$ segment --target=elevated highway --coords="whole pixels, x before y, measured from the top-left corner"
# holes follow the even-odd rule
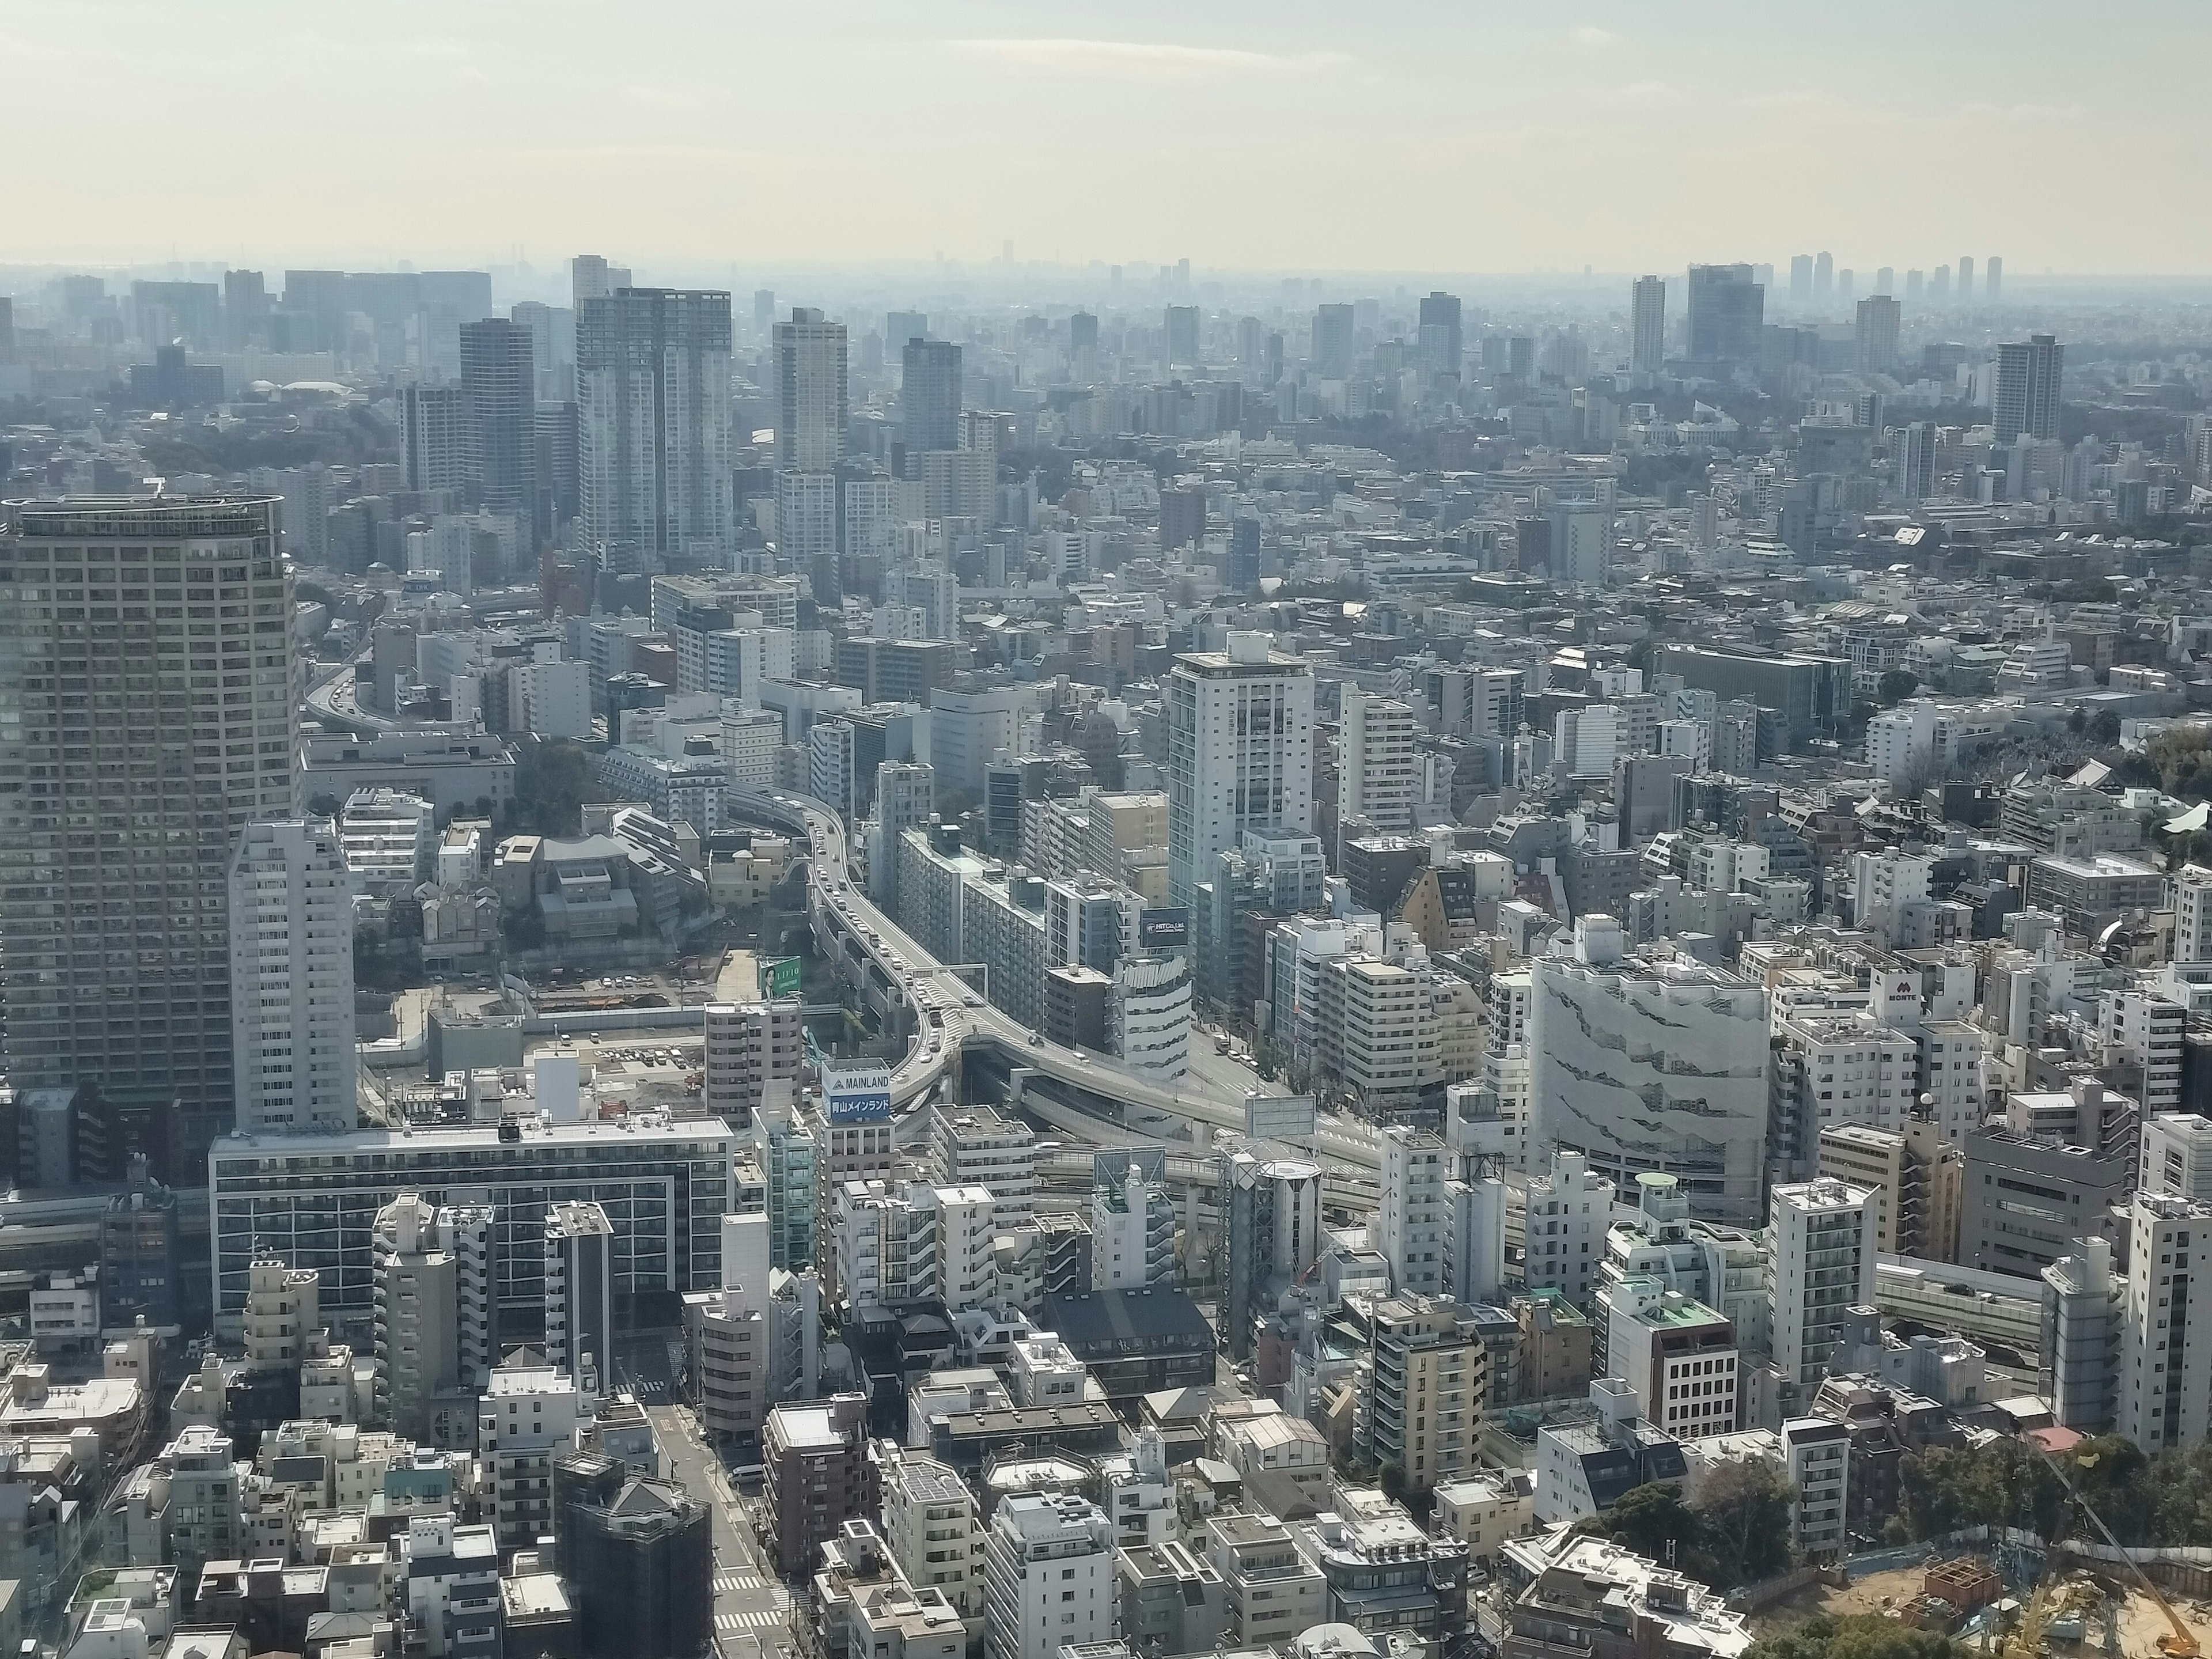
[[[1192,1141],[1201,1146],[1212,1130],[1246,1132],[1246,1097],[1234,1086],[1241,1073],[1214,1066],[1194,1070],[1172,1088],[1140,1077],[1107,1056],[1049,1043],[988,1002],[981,991],[934,957],[872,902],[851,876],[846,831],[840,815],[819,799],[786,792],[733,793],[734,811],[791,829],[805,838],[810,870],[807,912],[817,945],[884,1015],[885,1030],[910,1027],[908,1048],[891,1073],[893,1109],[921,1097],[945,1079],[960,1054],[994,1048],[1001,1062],[1055,1083],[1060,1095],[1152,1142],[1145,1126],[1188,1125]],[[1366,1170],[1379,1170],[1381,1158],[1370,1131],[1329,1120],[1319,1135],[1326,1158]],[[1185,1145],[1162,1134],[1157,1144]]]

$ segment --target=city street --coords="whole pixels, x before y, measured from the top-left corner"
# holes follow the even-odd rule
[[[717,1638],[726,1653],[737,1651],[730,1638],[750,1635],[758,1639],[763,1655],[788,1655],[796,1650],[789,1626],[789,1594],[762,1560],[741,1501],[733,1490],[718,1457],[698,1438],[689,1408],[679,1406],[648,1407],[670,1477],[709,1501],[715,1555],[714,1623]]]

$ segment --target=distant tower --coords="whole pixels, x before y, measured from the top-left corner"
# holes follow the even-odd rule
[[[489,512],[513,514],[531,556],[550,528],[539,520],[540,495],[537,478],[535,349],[531,330],[526,325],[493,317],[461,324],[459,330],[461,384],[466,427],[466,484],[473,502]]]
[[[2003,269],[2002,258],[1998,256],[1990,256],[1984,264],[1984,292],[1986,302],[1993,307],[2000,303],[2001,299]]]
[[[2063,369],[2063,349],[2051,334],[2036,334],[2027,342],[2000,343],[1991,416],[1997,445],[2007,446],[2023,434],[2036,439],[2056,439],[2059,436],[2060,389]]]
[[[925,338],[909,338],[902,346],[902,380],[900,398],[909,477],[921,477],[918,457],[924,453],[958,449],[961,404],[962,349],[957,343]]]
[[[1824,251],[1817,255],[1814,263],[1812,289],[1812,296],[1816,301],[1826,299],[1832,292],[1833,278],[1833,261],[1830,252]]]
[[[1970,303],[1973,296],[1974,260],[1971,256],[1962,256],[1957,263],[1957,297],[1961,305]]]
[[[1665,348],[1666,283],[1656,275],[1646,275],[1637,280],[1632,288],[1632,331],[1631,368],[1636,373],[1658,373],[1663,365]]]

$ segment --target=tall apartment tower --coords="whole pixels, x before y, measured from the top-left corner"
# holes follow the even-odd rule
[[[404,481],[410,490],[462,489],[465,484],[469,461],[466,414],[463,389],[453,386],[428,386],[416,385],[402,387],[399,398],[401,464]]]
[[[1447,1225],[1445,1182],[1449,1162],[1443,1141],[1431,1133],[1400,1126],[1383,1131],[1383,1162],[1379,1249],[1390,1264],[1393,1291],[1432,1297],[1446,1294]]]
[[[231,1019],[237,1127],[240,1133],[341,1132],[356,1122],[356,1065],[351,879],[337,829],[330,819],[287,819],[249,823],[241,833],[228,876]]]
[[[1638,374],[1656,374],[1662,367],[1665,355],[1666,283],[1659,276],[1647,275],[1638,279],[1632,286],[1631,369]]]
[[[1850,1307],[1873,1305],[1880,1208],[1869,1190],[1831,1177],[1774,1187],[1771,1195],[1767,1277],[1772,1356],[1784,1386],[1796,1385],[1807,1402],[1842,1342]]]
[[[586,539],[608,549],[611,568],[646,568],[672,554],[714,554],[727,547],[733,537],[730,297],[725,291],[621,288],[609,295],[579,299],[577,323],[580,514]]]
[[[1313,326],[1312,361],[1319,375],[1324,379],[1347,379],[1352,372],[1355,348],[1355,307],[1349,303],[1324,304],[1316,308]]]
[[[1936,472],[1936,424],[1932,422],[1915,422],[1891,431],[1893,475],[1899,495],[1906,501],[1922,501],[1935,492]]]
[[[2212,1432],[2212,1399],[2204,1384],[2208,1369],[2212,1369],[2212,1312],[2204,1312],[2205,1298],[2193,1295],[2193,1261],[2201,1260],[2212,1239],[2212,1206],[2165,1194],[2137,1193],[2131,1201],[2126,1289],[2122,1306],[2115,1429],[2118,1434],[2152,1453],[2200,1441]]]
[[[545,1218],[544,1245],[545,1356],[554,1366],[568,1374],[587,1395],[600,1396],[611,1391],[613,1379],[612,1225],[603,1207],[596,1202],[573,1200],[551,1206]]]
[[[909,477],[920,477],[918,457],[924,453],[957,450],[960,446],[962,349],[951,342],[918,337],[907,340],[902,349],[900,400]]]
[[[1000,1500],[991,1520],[984,1547],[985,1659],[1052,1659],[1065,1646],[1109,1642],[1116,1626],[1115,1547],[1113,1522],[1089,1501],[1078,1494],[1025,1492]]]
[[[249,822],[289,815],[300,724],[294,679],[292,574],[276,550],[281,497],[18,501],[0,507],[0,987],[7,1070],[18,1090],[99,1082],[110,1090],[174,1101],[154,1172],[173,1185],[204,1181],[209,1141],[228,1127],[234,1109],[226,882],[233,843]]]
[[[845,325],[826,320],[820,310],[795,307],[788,321],[775,325],[774,343],[777,392],[777,464],[781,469],[827,473],[844,459],[845,430],[848,414],[848,347]]]
[[[1417,343],[1420,361],[1428,374],[1457,376],[1462,373],[1464,345],[1462,301],[1458,296],[1437,290],[1419,301]]]
[[[1152,1149],[1116,1149],[1095,1155],[1092,1213],[1094,1290],[1140,1290],[1174,1283],[1174,1206],[1165,1187],[1163,1155]]]
[[[1178,656],[1168,687],[1170,903],[1188,906],[1220,852],[1240,846],[1246,830],[1310,832],[1313,811],[1314,681],[1305,659],[1274,653],[1266,633],[1231,631],[1222,651]]]
[[[2005,447],[2023,434],[2038,440],[2057,439],[2060,433],[2060,398],[2063,350],[2051,334],[2035,334],[2026,342],[2000,343],[1992,405],[1996,443]]]
[[[1411,831],[1416,786],[1414,743],[1417,720],[1409,704],[1364,692],[1347,684],[1343,693],[1338,750],[1340,826],[1362,817],[1378,833],[1395,835]]]
[[[1878,295],[1856,302],[1854,334],[1860,371],[1871,374],[1891,374],[1896,369],[1901,308],[1898,301],[1886,295]]]
[[[751,1124],[771,1081],[796,1078],[804,1051],[800,999],[793,995],[739,1004],[712,1004],[704,1008],[705,1025],[703,1103],[708,1113],[741,1130]]]
[[[571,259],[573,302],[580,306],[585,300],[610,298],[619,289],[629,287],[632,274],[629,268],[613,265],[602,255],[579,255]]]
[[[455,1255],[439,1246],[436,1209],[420,1193],[403,1192],[378,1213],[370,1237],[374,1274],[374,1328],[377,1417],[386,1426],[419,1443],[428,1439],[432,1397],[459,1382],[459,1270]]]
[[[465,411],[467,489],[475,503],[489,512],[514,515],[527,550],[533,551],[550,527],[539,522],[540,491],[537,472],[535,344],[528,325],[496,317],[463,323],[459,328],[461,390]]]
[[[1687,274],[1688,358],[1693,362],[1729,367],[1756,363],[1764,319],[1764,290],[1749,264],[1692,265]]]

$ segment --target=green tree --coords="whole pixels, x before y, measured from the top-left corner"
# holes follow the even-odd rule
[[[1878,683],[1880,700],[1884,707],[1893,706],[1917,690],[1920,684],[1916,675],[1902,669],[1893,669],[1883,672]]]
[[[1700,1577],[1705,1555],[1704,1517],[1685,1503],[1678,1487],[1672,1483],[1651,1482],[1632,1488],[1601,1515],[1583,1522],[1584,1530],[1609,1538],[1640,1555],[1662,1563],[1671,1559],[1678,1568]]]
[[[1875,1613],[1840,1616],[1819,1615],[1787,1632],[1754,1644],[1746,1659],[1952,1659],[1960,1650],[1949,1638],[1936,1632],[1913,1629]]]
[[[1401,1463],[1391,1462],[1382,1464],[1378,1477],[1378,1486],[1386,1498],[1402,1502],[1407,1492],[1407,1476],[1406,1468]]]
[[[1778,1468],[1761,1460],[1724,1464],[1704,1484],[1695,1506],[1713,1574],[1711,1583],[1722,1586],[1756,1583],[1786,1571],[1792,1563],[1792,1510],[1796,1489]]]

